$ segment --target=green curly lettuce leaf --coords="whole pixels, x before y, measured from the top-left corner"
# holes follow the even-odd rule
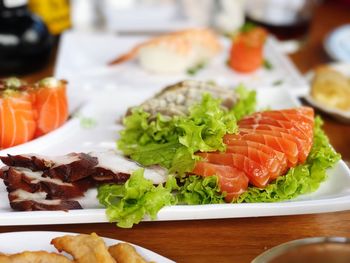
[[[254,113],[256,110],[256,91],[246,89],[242,84],[238,86],[235,90],[239,97],[239,99],[237,103],[230,111],[231,113],[235,115],[236,119],[239,120],[245,116]]]
[[[209,204],[213,204],[224,203],[225,194],[221,193],[220,188],[218,182],[218,177],[216,176],[203,177],[197,176],[190,176],[185,178],[181,178],[179,184],[182,185],[177,188],[176,196],[179,203],[184,204],[192,205]]]
[[[172,173],[183,174],[192,170],[197,159],[199,158],[193,154],[198,151],[206,152],[215,151],[225,151],[225,145],[223,142],[223,135],[235,133],[238,131],[236,117],[236,113],[240,115],[244,114],[242,109],[228,111],[221,106],[221,100],[213,98],[210,94],[203,94],[201,102],[192,106],[187,116],[165,117],[159,114],[154,120],[150,120],[150,114],[139,108],[134,109],[131,115],[125,117],[123,121],[125,129],[120,132],[120,138],[117,142],[117,146],[123,153],[139,163],[146,166],[157,164],[167,168]],[[255,107],[255,92],[249,91],[244,91],[244,87],[240,87],[239,92],[243,95],[241,101],[237,104],[240,109],[243,104],[251,109]],[[248,100],[243,103],[242,100]]]
[[[106,207],[106,212],[108,219],[112,222],[117,222],[117,226],[125,228],[129,228],[138,223],[147,215],[153,220],[156,218],[157,214],[161,208],[175,203],[176,199],[171,192],[172,188],[163,187],[163,185],[154,186],[152,181],[148,180],[143,177],[143,169],[139,169],[133,173],[124,185],[110,184],[106,184],[98,187],[98,193],[97,197],[100,203]]]

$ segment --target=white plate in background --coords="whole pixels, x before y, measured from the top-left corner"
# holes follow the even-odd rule
[[[312,106],[340,121],[346,123],[350,123],[350,111],[346,111],[332,107],[330,107],[324,104],[319,102],[312,97],[309,90],[309,92],[305,95],[302,97]],[[339,62],[337,63],[330,63],[326,65],[335,70],[338,71],[348,77],[350,83],[350,63],[345,63]],[[307,73],[305,77],[310,84],[311,85],[312,78],[314,77],[314,73],[315,72],[311,71]]]
[[[78,118],[69,121],[61,128],[39,139],[13,148],[1,151],[0,156],[8,153],[17,154],[32,152],[37,154],[50,155],[64,154],[74,151],[78,152],[101,151],[115,148],[115,142],[118,136],[117,131],[123,128],[116,122],[125,114],[127,107],[136,105],[154,93],[144,89],[138,91],[125,87],[117,86],[98,94],[86,105],[81,109],[81,116],[96,119],[96,125],[88,129],[81,127]],[[341,160],[334,168],[328,171],[328,178],[317,191],[311,194],[301,196],[296,199],[283,202],[271,203],[214,204],[206,205],[183,205],[171,206],[161,209],[156,220],[180,220],[249,217],[285,215],[317,213],[339,211],[350,209],[350,170]],[[0,182],[0,225],[32,225],[107,222],[104,208],[98,204],[96,196],[96,189],[90,189],[83,198],[79,200],[84,209],[80,210],[60,211],[39,211],[17,212],[12,210],[9,205],[5,186]],[[271,88],[271,89],[258,90],[258,106],[262,108],[269,106],[274,109],[280,109],[292,107],[299,105],[297,101],[284,89]]]
[[[43,250],[49,252],[58,252],[54,246],[50,244],[52,239],[66,235],[77,235],[78,233],[63,232],[47,231],[25,231],[21,232],[16,232],[0,233],[0,253],[10,254],[23,252],[24,251],[36,251]],[[132,244],[138,253],[148,262],[156,262],[173,263],[175,262],[147,249]],[[109,246],[117,244],[124,241],[108,238],[102,237],[106,245]]]
[[[287,56],[281,52],[278,46],[278,42],[274,37],[269,37],[265,46],[265,57],[273,66],[273,70],[268,70],[262,67],[254,72],[246,74],[236,72],[227,67],[226,62],[229,56],[229,51],[231,43],[228,39],[221,38],[225,49],[217,56],[208,65],[192,77],[186,73],[178,74],[153,74],[144,70],[135,60],[112,66],[107,66],[107,63],[146,39],[150,38],[150,36],[118,36],[113,34],[101,33],[82,33],[74,31],[67,31],[61,37],[55,71],[55,77],[66,79],[78,90],[85,86],[91,89],[99,90],[106,86],[112,85],[127,85],[133,89],[149,89],[156,91],[165,86],[186,79],[213,80],[222,85],[234,86],[243,83],[252,88],[263,88],[276,86],[276,88],[285,87],[297,94],[303,94],[307,88],[307,83]]]
[[[333,60],[348,63],[350,63],[350,24],[346,24],[339,27],[338,27],[329,34],[325,39],[323,44],[324,48],[327,53]]]

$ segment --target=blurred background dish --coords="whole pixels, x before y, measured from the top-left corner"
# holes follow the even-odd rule
[[[321,66],[306,75],[307,80],[310,82],[310,92],[304,96],[305,100],[314,107],[338,120],[348,123],[350,122],[350,64],[346,63],[333,63]]]
[[[272,248],[266,251],[253,260],[252,263],[296,263],[294,262],[303,263],[308,263],[312,262],[323,263],[335,262],[340,263],[344,263],[349,262],[350,254],[350,239],[345,237],[315,237],[311,238],[308,238],[291,241]]]
[[[350,63],[350,24],[348,24],[339,27],[332,31],[326,38],[324,42],[324,48],[327,53],[330,57],[332,59],[335,61],[344,62]]]
[[[304,94],[308,89],[307,83],[287,56],[278,50],[278,43],[275,38],[271,37],[268,38],[264,47],[264,60],[269,62],[269,68],[265,65],[261,66],[256,70],[247,74],[241,73],[233,70],[226,65],[229,55],[229,50],[232,43],[231,39],[219,38],[223,46],[223,50],[206,65],[194,74],[189,74],[186,72],[175,74],[158,74],[150,73],[141,68],[134,60],[120,65],[110,66],[107,65],[112,59],[126,52],[132,47],[137,45],[150,38],[149,36],[117,36],[113,34],[103,33],[95,33],[68,31],[62,37],[57,58],[55,70],[55,76],[65,78],[71,83],[73,87],[88,87],[98,90],[104,89],[101,84],[105,87],[113,87],[126,84],[135,89],[150,89],[157,90],[166,84],[173,83],[186,79],[191,79],[212,80],[222,85],[234,86],[242,83],[251,88],[263,88],[272,86],[278,88],[285,87],[298,94]],[[98,45],[99,49],[95,49]]]

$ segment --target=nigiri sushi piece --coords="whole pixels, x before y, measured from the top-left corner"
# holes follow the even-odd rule
[[[111,61],[110,64],[118,64],[132,59],[137,58],[141,66],[148,71],[156,73],[181,73],[200,64],[208,62],[210,60],[221,51],[222,47],[215,33],[208,29],[204,28],[198,28],[196,29],[189,29],[168,34],[153,38],[136,46],[128,52]]]
[[[26,85],[17,78],[10,78],[1,81],[0,84],[0,149],[6,148],[21,144],[31,140],[34,136],[36,124],[34,118],[34,113],[31,102],[31,96],[26,90]]]
[[[221,192],[226,192],[225,198],[226,202],[230,202],[235,199],[241,194],[247,190],[249,180],[246,175],[241,171],[231,166],[219,165],[206,162],[198,161],[192,173],[204,177],[217,175],[219,179],[219,184]]]
[[[66,82],[62,80],[57,80],[54,78],[49,77],[42,80],[32,87],[31,91],[32,97],[33,106],[35,113],[35,117],[37,124],[37,128],[35,134],[36,137],[47,133],[59,127],[67,121],[68,115],[68,106],[66,92]]]

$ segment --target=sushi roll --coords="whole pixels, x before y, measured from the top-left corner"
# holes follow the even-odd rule
[[[35,133],[36,137],[47,133],[59,127],[67,121],[68,115],[68,106],[66,92],[66,81],[60,80],[50,77],[42,80],[37,83],[31,88],[31,92],[34,112],[35,112],[35,118],[37,125]]]
[[[249,73],[254,71],[260,68],[263,64],[264,56],[263,52],[265,43],[267,36],[267,32],[264,28],[258,27],[254,27],[242,32],[240,32],[234,37],[230,53],[229,66],[234,70],[238,72],[245,73]]]
[[[31,96],[28,91],[28,86],[23,82],[16,78],[9,78],[0,81],[0,149],[11,147],[28,141],[33,139],[36,127],[34,112],[31,101]]]

